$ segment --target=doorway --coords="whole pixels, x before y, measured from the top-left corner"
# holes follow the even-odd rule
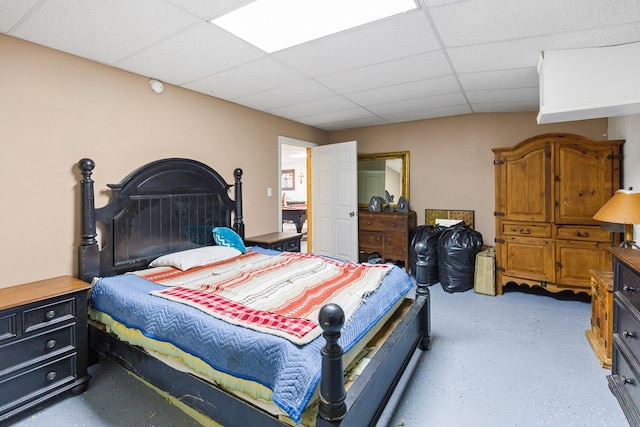
[[[279,140],[279,173],[281,178],[279,182],[280,211],[279,220],[279,230],[283,232],[297,232],[302,234],[301,243],[301,252],[307,252],[310,248],[311,215],[310,208],[311,181],[309,180],[310,174],[310,164],[307,149],[318,144],[281,136]]]

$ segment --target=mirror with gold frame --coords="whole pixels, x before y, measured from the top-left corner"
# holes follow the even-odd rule
[[[385,191],[388,191],[393,197],[392,205],[395,206],[401,196],[408,200],[409,198],[409,151],[395,152],[364,154],[358,154],[358,201],[359,207],[366,208],[372,196],[377,196],[385,198]]]

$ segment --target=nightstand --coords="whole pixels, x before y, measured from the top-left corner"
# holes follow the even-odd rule
[[[87,361],[88,348],[87,333],[87,294],[91,286],[87,283],[69,276],[54,278],[0,289],[0,391],[0,422],[22,411],[69,390],[76,394],[84,392],[88,384]]]
[[[263,248],[281,251],[296,252],[300,252],[302,234],[296,233],[288,233],[277,232],[251,237],[245,239],[245,246],[258,246]]]
[[[592,309],[591,324],[591,329],[584,331],[588,341],[601,364],[605,368],[611,369],[612,346],[613,304],[613,272],[609,272],[597,270],[589,270],[591,277],[591,296],[592,300],[591,305]]]

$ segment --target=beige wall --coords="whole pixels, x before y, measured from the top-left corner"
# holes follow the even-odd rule
[[[492,245],[495,237],[494,226],[494,184],[493,147],[510,146],[537,134],[552,132],[564,132],[580,134],[593,139],[607,139],[607,119],[544,125],[536,125],[536,112],[526,113],[507,113],[475,114],[356,129],[330,133],[330,142],[357,140],[359,153],[368,153],[394,151],[410,151],[410,208],[418,212],[418,224],[424,224],[425,208],[438,209],[475,210],[476,230],[482,233],[485,244]]]
[[[78,239],[78,174],[76,164],[80,158],[91,157],[96,163],[94,174],[98,207],[107,201],[106,184],[117,182],[135,168],[147,162],[166,157],[187,157],[197,159],[214,167],[231,183],[236,166],[244,169],[244,215],[249,235],[273,231],[278,219],[278,135],[321,144],[356,139],[361,153],[410,150],[411,154],[411,207],[418,212],[419,223],[424,223],[424,208],[474,209],[477,225],[488,243],[493,242],[493,171],[491,147],[512,145],[534,134],[555,131],[573,132],[597,139],[606,139],[607,123],[606,119],[544,126],[535,125],[535,113],[509,114],[479,114],[349,130],[329,133],[169,85],[160,96],[150,91],[147,78],[118,70],[0,34],[0,179],[2,183],[0,218],[0,233],[3,243],[0,253],[0,287],[66,274],[74,274],[76,269],[75,252]],[[274,190],[271,199],[265,194],[268,187]]]
[[[144,163],[166,157],[185,157],[197,159],[217,169],[228,182],[233,182],[233,171],[237,166],[244,169],[244,211],[247,234],[259,234],[273,231],[277,226],[280,198],[278,194],[278,135],[320,143],[326,142],[327,133],[323,131],[169,85],[162,94],[155,94],[148,87],[148,78],[125,72],[6,36],[0,35],[0,170],[1,193],[0,234],[3,243],[0,252],[0,287],[66,274],[74,274],[76,270],[75,244],[78,240],[78,174],[76,166],[79,159],[90,156],[97,164],[94,172],[97,206],[101,206],[107,201],[106,184],[119,182],[126,174]],[[274,189],[272,198],[267,197],[267,187]]]

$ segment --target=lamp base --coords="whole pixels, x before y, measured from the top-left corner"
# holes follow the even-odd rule
[[[621,248],[636,249],[640,249],[640,246],[637,245],[635,241],[631,240],[624,240],[620,245]]]

